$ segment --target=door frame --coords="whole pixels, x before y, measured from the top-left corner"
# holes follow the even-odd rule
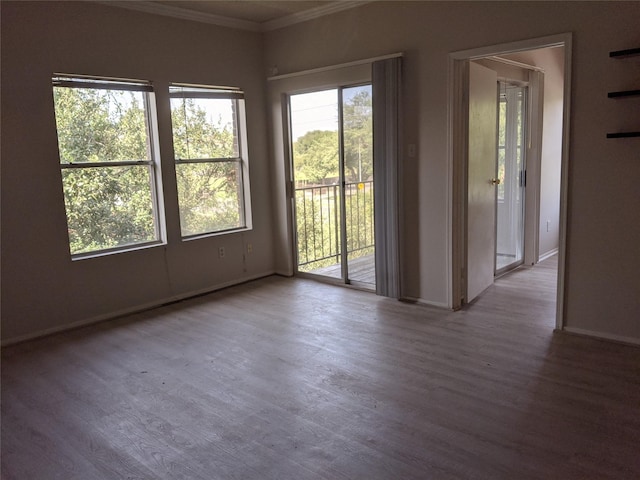
[[[467,253],[466,230],[466,198],[468,147],[468,93],[469,61],[495,55],[501,55],[544,48],[564,46],[564,83],[560,202],[558,265],[556,311],[556,329],[560,330],[564,329],[564,303],[565,289],[564,285],[566,261],[567,202],[568,184],[571,82],[572,33],[561,34],[483,47],[450,53],[448,61],[448,124],[448,179],[451,186],[451,195],[448,207],[450,223],[448,231],[451,236],[448,243],[450,250],[448,257],[450,264],[448,269],[450,290],[449,302],[453,309],[460,309],[466,299],[466,257]]]

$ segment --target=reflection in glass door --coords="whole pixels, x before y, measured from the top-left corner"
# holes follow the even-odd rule
[[[523,263],[524,245],[524,215],[525,169],[524,144],[526,97],[526,87],[516,86],[500,82],[500,89],[498,137],[498,153],[496,177],[500,181],[496,190],[497,197],[496,208],[496,274],[501,274]]]
[[[372,110],[371,85],[361,85],[293,95],[289,96],[292,164],[297,264],[297,271],[339,279],[346,283],[355,283],[375,288],[373,177]]]

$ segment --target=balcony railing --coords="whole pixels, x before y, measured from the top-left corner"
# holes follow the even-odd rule
[[[295,188],[298,250],[298,268],[304,272],[340,262],[341,248],[341,236],[340,217],[341,213],[339,184],[332,185]],[[345,186],[347,252],[350,259],[373,253],[374,235],[373,181],[347,183]]]

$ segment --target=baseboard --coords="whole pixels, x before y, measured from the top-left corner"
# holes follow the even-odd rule
[[[409,303],[414,303],[419,305],[433,307],[441,309],[445,309],[450,311],[453,309],[449,305],[445,303],[429,301],[417,297],[405,296],[401,296],[398,300]]]
[[[292,272],[280,270],[277,270],[273,272],[276,275],[289,278],[294,276],[294,274]]]
[[[267,277],[275,274],[276,272],[270,271],[237,279],[201,289],[159,299],[155,301],[142,304],[89,318],[63,325],[42,330],[32,333],[22,335],[4,340],[0,343],[0,347],[5,347],[28,341],[79,328],[126,316],[161,307],[169,304],[196,297],[255,280]]]
[[[539,255],[539,259],[538,262],[541,262],[557,254],[558,254],[558,248],[555,248],[543,254]]]
[[[559,330],[560,332],[600,339],[620,343],[637,346],[640,346],[640,338],[631,337],[612,334],[607,333],[603,332],[598,332],[572,327],[566,327],[562,330]]]

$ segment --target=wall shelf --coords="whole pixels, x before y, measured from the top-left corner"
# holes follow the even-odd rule
[[[620,58],[636,56],[640,56],[640,48],[631,48],[633,49],[628,49],[616,51],[611,51],[608,55],[612,58]]]
[[[625,91],[609,92],[608,95],[609,98],[619,98],[636,96],[640,96],[640,90],[629,90]]]
[[[630,48],[632,49],[627,49],[615,51],[610,51],[609,58],[620,59],[631,57],[640,57],[640,48]],[[618,91],[608,93],[608,98],[619,99],[634,97],[640,96],[640,89],[636,89],[632,90]],[[630,131],[624,132],[607,133],[606,138],[625,138],[640,137],[640,131]]]
[[[607,138],[623,138],[640,137],[640,132],[619,132],[615,133],[607,133]]]

